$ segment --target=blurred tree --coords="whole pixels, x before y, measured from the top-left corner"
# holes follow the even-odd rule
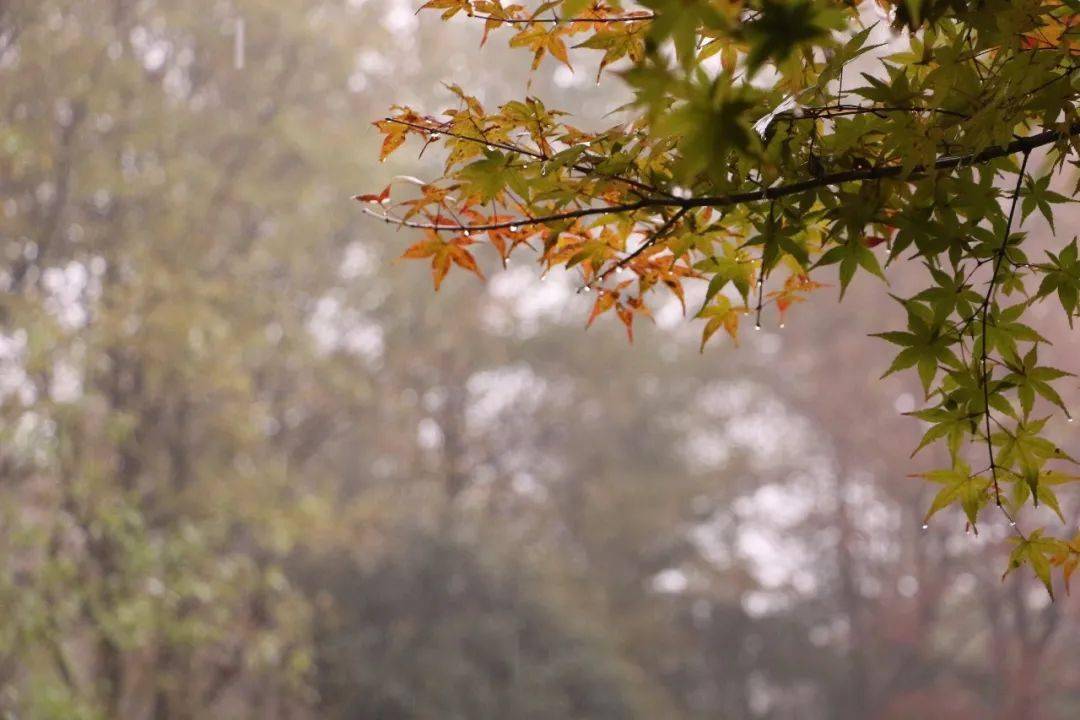
[[[398,539],[382,558],[349,572],[350,561],[332,556],[307,566],[312,585],[344,602],[327,604],[335,610],[320,614],[316,623],[320,665],[318,688],[325,717],[356,718],[607,718],[647,717],[643,700],[636,700],[631,668],[621,661],[610,640],[585,624],[585,615],[570,597],[554,602],[553,591],[508,558],[492,559],[494,544],[469,547],[442,534],[433,536],[413,530]]]
[[[308,308],[334,271],[312,259],[338,249],[346,227],[326,210],[335,201],[331,186],[307,181],[333,157],[329,143],[349,138],[346,113],[327,123],[322,107],[356,102],[340,80],[351,71],[351,57],[334,50],[357,42],[341,36],[361,19],[346,4],[322,3],[285,12],[261,2],[218,3],[204,11],[167,2],[32,2],[3,5],[3,184],[6,258],[2,307],[5,378],[3,397],[4,562],[3,705],[34,717],[199,717],[211,714],[294,717],[312,703],[308,605],[281,571],[280,559],[321,515],[320,504],[292,469],[321,441],[285,395],[306,394],[311,373],[318,373],[318,393],[363,398],[368,382],[349,365],[347,385],[336,363],[318,361],[307,336]],[[246,70],[235,68],[232,31],[239,16],[247,22]],[[300,230],[317,239],[301,249],[294,244]]]

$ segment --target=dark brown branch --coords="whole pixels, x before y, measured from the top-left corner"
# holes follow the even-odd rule
[[[453,232],[470,231],[478,232],[559,221],[606,214],[631,212],[642,209],[667,207],[698,208],[708,207],[717,208],[776,199],[849,182],[868,181],[903,177],[904,169],[898,165],[883,167],[844,171],[775,187],[724,195],[693,198],[649,198],[631,203],[586,208],[540,216],[503,222],[473,225],[456,225],[409,221],[365,209],[370,214],[385,221],[405,227]],[[942,157],[929,167],[916,167],[906,179],[911,180],[920,178],[933,171],[948,170],[985,163],[1020,152],[1027,152],[1080,134],[1080,123],[1073,123],[1065,131],[1049,130],[1016,140],[1006,145],[992,147],[976,153]]]
[[[848,105],[837,105],[824,107],[808,107],[802,109],[803,115],[796,115],[791,111],[778,114],[776,118],[795,121],[807,119],[829,119],[838,117],[869,114],[906,112],[940,114],[969,120],[970,115],[960,112],[941,108],[931,107],[905,106],[870,106]]]

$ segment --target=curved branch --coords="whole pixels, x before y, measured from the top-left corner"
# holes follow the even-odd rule
[[[901,166],[884,167],[839,172],[775,187],[725,195],[694,198],[649,198],[631,203],[594,207],[496,223],[469,225],[409,221],[365,208],[365,212],[384,221],[405,227],[453,232],[482,232],[488,230],[507,229],[605,214],[629,212],[649,208],[717,208],[776,199],[849,182],[868,181],[901,177],[904,171]],[[1080,134],[1080,123],[1074,123],[1065,130],[1049,130],[1016,140],[1006,145],[991,147],[976,153],[941,157],[933,165],[916,167],[906,179],[911,180],[925,176],[929,172],[981,164],[1020,152],[1027,152]]]

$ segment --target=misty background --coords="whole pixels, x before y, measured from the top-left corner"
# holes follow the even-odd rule
[[[528,53],[508,51],[499,32],[480,49],[481,26],[464,18],[446,24],[408,0],[0,0],[0,715],[11,718],[355,718],[363,720],[698,718],[743,719],[1080,718],[1080,603],[1062,593],[1055,604],[1026,572],[1005,579],[1007,529],[990,517],[975,537],[952,510],[921,526],[933,489],[911,475],[947,462],[935,449],[909,459],[924,429],[901,414],[921,406],[918,380],[904,375],[878,380],[891,358],[888,345],[867,335],[903,321],[885,285],[860,277],[839,306],[833,287],[792,310],[782,330],[775,318],[698,354],[699,332],[674,300],[654,306],[655,324],[639,323],[633,345],[611,317],[584,331],[590,303],[567,274],[541,278],[535,259],[519,251],[506,269],[480,250],[486,281],[453,272],[436,295],[425,263],[395,261],[417,237],[365,216],[351,195],[381,190],[394,176],[437,177],[442,159],[413,143],[380,165],[374,121],[396,102],[434,113],[457,103],[442,83],[455,82],[490,106],[530,93],[595,125],[626,99],[617,81],[595,85],[597,55],[581,54],[574,72],[547,61],[530,77]],[[1047,363],[1074,370],[1080,339],[1044,307]],[[1066,210],[1055,241],[1033,217],[1024,225],[1048,245],[1069,239],[1078,213]],[[918,283],[918,267],[891,269],[895,289]],[[1062,493],[1064,516],[1075,525],[1080,497]],[[1077,428],[1055,428],[1061,447],[1077,448]],[[1060,523],[1044,508],[1035,520]]]

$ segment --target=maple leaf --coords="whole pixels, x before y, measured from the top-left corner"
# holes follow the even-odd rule
[[[516,247],[526,242],[536,229],[529,227],[523,227],[512,229],[508,227],[494,228],[484,232],[489,242],[496,250],[504,263]],[[514,219],[512,216],[495,214],[490,216],[480,216],[476,223],[487,225],[496,225],[510,222]]]
[[[386,119],[377,121],[374,124],[385,137],[384,137],[380,152],[379,161],[383,162],[386,158],[403,144],[409,129],[407,126]]]
[[[510,40],[510,47],[527,47],[533,51],[534,55],[532,69],[536,71],[546,51],[572,70],[573,68],[568,58],[568,52],[565,44],[561,36],[567,31],[557,26],[551,29],[547,28],[540,24],[534,24],[521,31]]]
[[[490,31],[503,26],[503,20],[519,19],[523,17],[522,13],[524,6],[515,4],[504,7],[498,0],[478,0],[475,9],[484,13],[489,17],[485,22],[483,34],[480,45],[483,46],[487,41]]]
[[[379,194],[363,194],[354,196],[353,199],[361,202],[379,204],[384,204],[389,201],[391,186],[387,185]]]
[[[618,293],[604,289],[600,289],[597,293],[597,297],[586,323],[586,328],[591,327],[595,319],[612,308],[615,304],[618,297]]]
[[[616,308],[616,314],[623,323],[627,332],[629,342],[633,343],[634,338],[633,329],[634,317],[638,314],[643,314],[651,319],[653,318],[651,312],[645,304],[643,299],[640,295],[628,299],[618,304]],[[627,281],[622,285],[628,285],[632,281]]]
[[[472,15],[472,7],[471,0],[430,0],[419,9],[439,9],[444,10],[441,17],[445,20],[450,18],[460,12]]]
[[[827,286],[812,280],[808,276],[801,274],[793,274],[786,279],[782,289],[768,293],[767,298],[775,299],[782,323],[788,309],[794,304],[806,301],[805,294]]]
[[[1046,5],[1055,8],[1055,12],[1045,13],[1040,16],[1045,22],[1034,29],[1021,35],[1021,46],[1027,50],[1050,50],[1065,47],[1072,53],[1076,53],[1078,49],[1075,39],[1075,28],[1080,25],[1080,13],[1071,12],[1065,7],[1067,3],[1053,2]]]
[[[698,314],[698,318],[708,318],[703,330],[700,349],[703,353],[707,341],[722,327],[738,347],[738,331],[740,318],[746,311],[746,307],[734,307],[730,299],[724,295],[717,295],[711,304],[701,310]]]
[[[1060,542],[1057,551],[1052,554],[1050,558],[1051,564],[1062,568],[1066,594],[1070,594],[1070,581],[1073,574],[1080,565],[1080,533],[1077,533],[1071,540]]]
[[[1028,536],[1010,539],[1015,545],[1009,559],[1009,567],[1003,575],[1003,579],[1012,571],[1024,564],[1030,565],[1034,573],[1043,583],[1051,599],[1054,599],[1050,570],[1052,559],[1060,552],[1061,541],[1044,536],[1041,529],[1032,530]]]
[[[458,236],[446,241],[434,230],[426,230],[426,238],[408,248],[400,258],[405,259],[421,259],[430,257],[434,288],[438,291],[442,281],[453,263],[477,275],[481,279],[485,279],[473,256],[466,248],[474,240],[465,236]]]
[[[617,316],[624,326],[626,330],[629,342],[633,343],[634,336],[633,331],[634,318],[638,314],[643,314],[651,319],[652,315],[641,296],[626,297],[624,291],[633,284],[633,280],[626,280],[621,282],[614,288],[598,288],[597,297],[586,323],[586,328],[591,327],[596,318],[614,308]]]
[[[976,526],[978,512],[988,500],[988,491],[991,486],[991,480],[985,476],[972,474],[970,466],[962,462],[958,462],[952,469],[930,471],[916,475],[926,480],[944,485],[935,497],[922,522],[926,523],[936,513],[954,502],[959,502],[971,526]]]
[[[391,109],[398,113],[394,116],[381,119],[372,123],[384,136],[379,159],[381,163],[405,142],[406,137],[409,133],[424,135],[438,130],[434,121],[419,114],[407,107],[395,105]]]
[[[645,23],[628,23],[620,27],[600,28],[590,38],[574,47],[604,51],[596,76],[598,83],[605,68],[611,64],[627,56],[635,62],[640,61],[644,56],[645,47],[644,32]]]
[[[447,208],[447,201],[450,197],[450,193],[457,189],[458,185],[442,186],[431,184],[426,184],[421,187],[421,196],[400,203],[400,206],[409,208],[401,218],[406,220],[425,210],[434,206],[436,218],[438,218],[438,210]]]

